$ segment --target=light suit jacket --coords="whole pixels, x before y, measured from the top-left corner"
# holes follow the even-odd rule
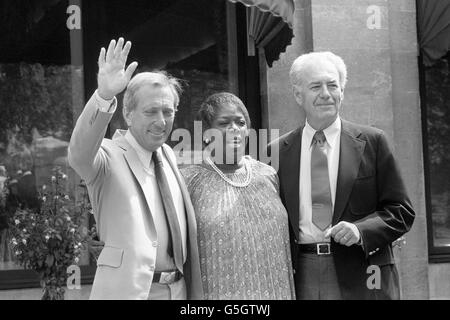
[[[91,293],[90,299],[147,299],[155,270],[156,252],[157,231],[148,204],[154,200],[146,197],[142,189],[142,183],[145,172],[136,152],[122,136],[112,140],[103,138],[113,114],[100,111],[94,96],[92,96],[79,118],[71,138],[68,153],[69,164],[86,181],[100,239],[106,243],[97,261],[97,269]],[[169,146],[163,145],[162,150],[177,178],[184,201],[187,225],[187,256],[185,260],[183,273],[186,281],[188,299],[202,299],[203,295],[198,254],[196,223],[193,207],[183,179],[178,170],[173,152]]]

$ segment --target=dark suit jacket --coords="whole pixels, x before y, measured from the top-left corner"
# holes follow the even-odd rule
[[[363,241],[363,246],[354,245],[350,247],[343,246],[332,241],[331,245],[341,291],[344,299],[399,299],[399,286],[398,273],[394,264],[394,258],[391,243],[405,233],[411,228],[415,215],[398,167],[383,131],[375,128],[356,124],[342,120],[339,164],[336,195],[332,224],[335,225],[341,221],[353,222],[360,230]],[[303,126],[281,137],[269,145],[269,149],[275,150],[274,144],[278,144],[279,152],[279,174],[281,198],[289,214],[294,269],[297,263],[297,251],[296,244],[299,240],[299,171]],[[369,290],[367,286],[367,280],[374,272],[367,274],[367,268],[371,265],[380,266],[381,280],[381,288]]]

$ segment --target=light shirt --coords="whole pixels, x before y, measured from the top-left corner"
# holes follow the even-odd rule
[[[330,239],[325,239],[324,234],[329,228],[323,231],[316,227],[312,222],[311,178],[311,162],[312,140],[316,130],[311,127],[307,121],[303,129],[301,145],[300,173],[299,178],[299,239],[301,243],[330,242]],[[332,206],[332,213],[334,208],[336,193],[337,179],[339,163],[340,145],[341,123],[339,115],[336,120],[327,128],[323,130],[326,138],[326,142],[325,147],[327,156]]]
[[[98,90],[96,90],[94,94],[94,96],[99,107],[100,111],[104,112],[113,113],[115,112],[117,104],[117,100],[115,96],[112,100],[106,100],[100,97],[98,93]]]
[[[124,135],[125,139],[136,152],[146,174],[143,178],[144,183],[140,186],[148,199],[155,199],[148,204],[157,232],[157,244],[156,271],[165,271],[177,269],[173,260],[167,253],[170,233],[168,224],[165,215],[163,204],[155,175],[154,164],[152,160],[152,153],[143,148],[136,140],[129,130]],[[159,152],[163,161],[163,169],[168,181],[179,223],[182,238],[183,254],[184,261],[186,260],[187,252],[187,226],[184,203],[183,197],[176,177],[162,149],[158,148],[155,152]],[[112,113],[116,110],[117,102],[116,98],[109,100],[105,100],[100,97],[96,90],[95,95],[100,111]]]

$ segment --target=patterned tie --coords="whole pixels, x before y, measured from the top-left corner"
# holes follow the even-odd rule
[[[327,156],[325,147],[326,139],[323,131],[317,131],[314,136],[312,141],[311,162],[311,189],[312,211],[312,221],[319,229],[324,230],[331,224],[332,218],[332,210],[331,195],[329,179]]]
[[[182,242],[181,233],[177,216],[173,200],[167,179],[163,169],[163,164],[161,156],[157,151],[154,151],[152,155],[152,159],[155,165],[155,174],[164,208],[165,213],[167,221],[169,226],[170,232],[169,246],[168,251],[169,251],[169,255],[174,257],[175,264],[178,269],[183,273],[183,265]]]

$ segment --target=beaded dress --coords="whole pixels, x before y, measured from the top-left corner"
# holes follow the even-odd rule
[[[287,212],[280,200],[278,178],[273,168],[246,156],[244,160],[245,165],[234,171],[222,173],[230,180],[247,186],[234,186],[221,177],[216,168],[207,163],[180,168],[190,193],[196,215],[201,271],[205,299],[295,299],[289,239],[288,219]]]

